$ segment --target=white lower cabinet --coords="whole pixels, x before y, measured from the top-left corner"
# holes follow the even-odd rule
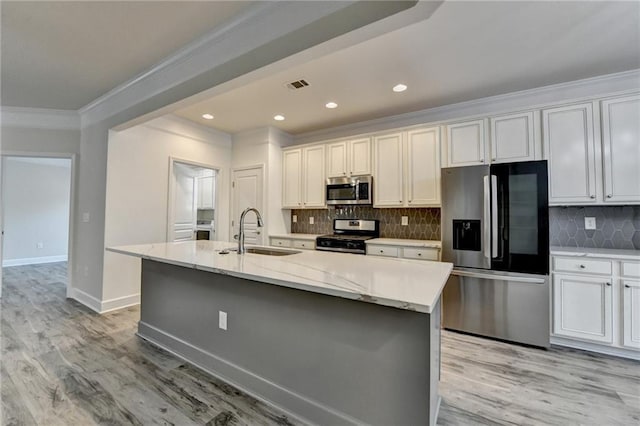
[[[594,255],[564,256],[552,254],[553,305],[552,334],[552,343],[640,359],[640,261],[631,259],[599,258]]]
[[[554,297],[554,334],[594,341],[612,343],[612,285],[609,279],[595,278],[573,275],[555,274],[553,279]]]
[[[626,347],[640,349],[640,280],[621,280],[623,296],[623,345]]]
[[[366,251],[366,255],[400,258],[422,260],[439,261],[440,257],[440,247],[422,247],[415,244],[418,240],[404,240],[407,241],[403,246],[403,240],[391,239],[384,241],[386,239],[383,238],[367,244]],[[414,245],[410,243],[414,241]]]
[[[270,246],[291,248],[307,250],[315,250],[315,236],[311,237],[296,237],[295,234],[290,234],[292,235],[286,236],[270,237]]]

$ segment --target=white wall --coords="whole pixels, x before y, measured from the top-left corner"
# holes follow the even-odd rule
[[[229,178],[231,159],[231,139],[230,135],[196,125],[174,117],[158,119],[120,132],[111,131],[109,139],[104,247],[132,244],[140,244],[166,241],[170,157],[211,166],[220,170],[217,178],[218,192],[218,228],[222,238],[228,236],[229,220]],[[100,311],[137,303],[140,289],[140,259],[104,251],[103,287]]]
[[[23,265],[67,260],[68,251],[71,175],[71,159],[59,159],[4,157],[2,168],[2,193],[4,209],[4,237],[3,266]],[[42,243],[42,248],[38,248],[38,243]]]
[[[239,133],[233,135],[232,168],[238,168],[263,164],[265,168],[265,183],[266,193],[263,198],[264,204],[262,211],[267,235],[287,233],[290,228],[290,210],[283,210],[281,206],[282,186],[282,158],[281,147],[289,143],[292,138],[287,134],[272,127],[267,127]]]

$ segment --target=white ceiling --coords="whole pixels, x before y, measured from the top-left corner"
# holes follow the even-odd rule
[[[505,93],[606,74],[640,68],[640,2],[446,2],[427,20],[250,83],[176,112],[180,116],[230,133],[271,125],[293,134]],[[284,83],[304,77],[311,86],[295,91],[285,88]],[[407,83],[409,90],[399,94],[391,92],[391,87],[399,82]],[[333,110],[323,108],[327,101],[336,101],[340,106]],[[215,120],[203,120],[200,115],[206,112],[214,114]],[[278,123],[272,119],[275,114],[283,114],[287,120]]]
[[[252,6],[256,2],[244,1],[84,1],[69,2],[47,1],[42,2],[22,1],[1,1],[1,66],[2,106],[9,106],[76,110],[147,69],[188,43],[198,38]]]

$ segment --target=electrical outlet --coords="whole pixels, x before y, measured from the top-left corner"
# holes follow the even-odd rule
[[[37,245],[37,249],[43,249],[44,247],[44,246],[43,242],[38,242]]]
[[[292,221],[293,223],[297,223],[297,215],[292,215]]]
[[[401,219],[401,225],[403,226],[407,226],[408,224],[408,216],[402,216]]]
[[[585,217],[585,229],[588,230],[595,230],[596,228],[596,218],[594,217]]]
[[[309,217],[309,224],[313,225],[314,223],[314,217]]]
[[[219,311],[219,328],[223,330],[227,330],[227,313],[223,311]]]

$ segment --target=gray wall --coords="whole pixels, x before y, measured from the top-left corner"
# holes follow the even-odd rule
[[[50,129],[19,127],[10,127],[3,125],[0,131],[1,147],[2,153],[13,152],[56,153],[68,153],[75,154],[80,152],[80,130],[62,129]]]
[[[549,211],[550,227],[550,242],[551,246],[598,248],[633,249],[640,250],[640,206],[591,206],[589,207],[551,207]],[[596,217],[596,230],[585,230],[584,217]]]
[[[4,209],[4,241],[3,264],[24,264],[39,263],[51,257],[66,258],[68,253],[69,215],[70,203],[71,159],[44,159],[13,157],[4,157],[2,168],[2,193]],[[37,243],[43,243],[42,249],[37,247]]]

